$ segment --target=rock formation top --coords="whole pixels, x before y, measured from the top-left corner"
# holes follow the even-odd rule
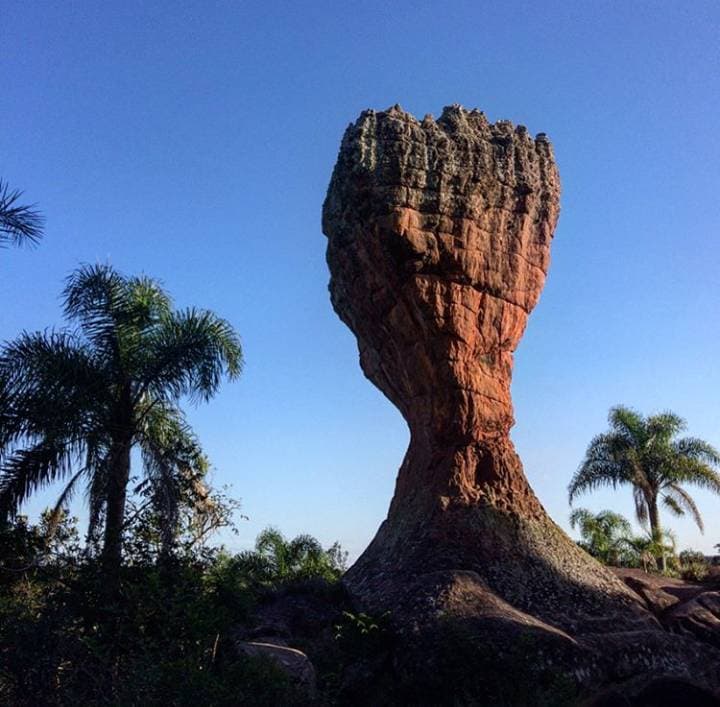
[[[470,435],[506,435],[513,421],[509,390],[513,354],[543,287],[549,263],[550,243],[559,213],[559,179],[550,143],[542,133],[534,139],[525,128],[503,120],[491,125],[483,113],[456,105],[445,108],[438,121],[426,116],[421,122],[397,106],[383,112],[365,111],[345,133],[323,211],[323,229],[329,239],[328,258],[332,276],[330,287],[334,309],[358,336],[363,371],[400,409],[412,429],[451,438]]]

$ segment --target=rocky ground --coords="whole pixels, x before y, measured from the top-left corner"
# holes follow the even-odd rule
[[[405,625],[396,625],[391,615],[367,617],[356,610],[344,588],[317,583],[301,586],[270,596],[258,609],[251,623],[237,630],[237,646],[246,654],[267,656],[288,672],[311,704],[470,704],[611,707],[659,707],[674,705],[720,705],[720,697],[699,686],[691,673],[683,677],[675,665],[667,674],[660,667],[653,676],[620,672],[590,685],[564,669],[568,663],[561,659],[556,670],[547,667],[547,656],[554,652],[544,631],[539,641],[532,626],[507,623],[500,634],[497,624],[489,624],[478,646],[475,620],[467,627],[454,620],[440,630],[414,632]],[[706,656],[708,670],[720,670],[720,578],[717,574],[701,584],[668,578],[634,569],[617,568],[612,571],[641,599],[663,628],[668,639]],[[619,650],[641,652],[647,649],[630,630],[602,636],[607,645],[616,641]],[[565,639],[558,633],[557,655],[563,652]]]

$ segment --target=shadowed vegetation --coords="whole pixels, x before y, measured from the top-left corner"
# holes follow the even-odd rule
[[[125,560],[119,575],[119,590],[116,600],[108,604],[104,590],[105,572],[101,563],[84,552],[77,529],[77,520],[64,514],[52,519],[48,511],[39,525],[32,525],[22,516],[0,528],[0,703],[20,706],[97,704],[246,705],[307,704],[307,699],[272,661],[244,656],[236,650],[234,632],[248,619],[254,608],[288,583],[289,573],[267,564],[262,587],[241,556],[201,543],[182,543],[186,531],[180,530],[174,562],[160,564],[151,539],[159,534],[158,517],[143,513],[125,533]],[[337,578],[342,570],[328,561],[304,565],[303,578],[326,580],[329,568]],[[331,553],[322,549],[315,539],[305,535],[303,544],[317,547],[326,559],[343,554],[337,545]],[[230,512],[233,507],[225,496],[209,492],[216,505]],[[215,529],[232,527],[229,515],[220,513],[224,519]],[[48,533],[51,523],[56,527],[52,536]]]

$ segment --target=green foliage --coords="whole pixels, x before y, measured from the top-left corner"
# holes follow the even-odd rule
[[[579,508],[572,512],[570,518],[570,524],[573,529],[578,527],[582,540],[579,544],[590,554],[605,564],[614,565],[628,564],[628,540],[631,536],[632,530],[630,523],[621,515],[608,510],[604,510],[597,514],[593,514],[587,509]]]
[[[580,508],[573,511],[570,517],[571,528],[579,528],[582,540],[577,543],[586,551],[601,562],[612,566],[641,567],[646,571],[658,571],[658,558],[665,558],[665,572],[673,571],[678,563],[682,561],[683,553],[677,558],[675,536],[671,531],[663,530],[659,538],[654,538],[649,532],[643,535],[634,535],[630,524],[622,515],[606,510],[594,515],[589,510]]]
[[[663,504],[670,512],[679,516],[689,512],[699,528],[703,530],[703,521],[695,502],[683,486],[689,483],[720,494],[720,475],[716,469],[720,461],[720,453],[705,441],[692,437],[677,438],[687,425],[683,419],[671,412],[645,417],[633,410],[620,406],[611,409],[609,416],[610,430],[594,438],[588,448],[584,459],[569,485],[569,499],[571,504],[582,493],[604,486],[632,485],[637,518],[642,525],[649,524],[651,534],[656,542],[662,543],[662,529],[659,516],[659,503]]]
[[[334,637],[341,649],[348,654],[364,656],[372,655],[387,649],[391,640],[390,625],[390,612],[386,612],[379,616],[374,617],[362,612],[356,614],[348,611],[342,611],[342,621],[335,625]]]
[[[185,487],[201,482],[209,464],[179,405],[183,399],[208,400],[217,392],[223,376],[234,378],[240,374],[242,357],[239,339],[230,325],[210,312],[193,309],[174,311],[169,297],[157,282],[145,277],[125,277],[108,266],[82,266],[69,277],[64,292],[65,314],[72,328],[24,334],[0,349],[0,515],[12,518],[21,504],[35,491],[57,480],[66,483],[55,510],[65,507],[79,485],[85,484],[89,506],[89,538],[99,545],[99,529],[104,524],[104,549],[109,565],[119,566],[132,448],[140,449],[143,479],[139,487],[161,522],[166,547],[170,545]]]
[[[126,563],[143,565],[174,557],[195,561],[199,558],[212,559],[218,550],[208,545],[209,538],[223,528],[236,536],[238,532],[235,523],[235,518],[247,518],[239,514],[240,502],[230,496],[228,486],[216,491],[208,486],[203,479],[186,475],[179,479],[176,522],[171,529],[166,526],[164,517],[158,512],[153,500],[152,489],[149,485],[141,484],[139,493],[129,501],[128,516],[124,529],[124,557]]]
[[[647,572],[654,572],[660,570],[669,575],[677,563],[676,558],[676,537],[670,530],[662,530],[659,538],[652,536],[649,532],[640,536],[631,536],[626,539],[627,547],[627,566],[640,567]],[[664,562],[659,562],[659,558],[663,558]]]
[[[289,541],[276,528],[267,528],[258,535],[254,550],[241,553],[233,559],[236,569],[259,586],[271,587],[281,584],[293,583],[316,579],[323,579],[329,582],[336,582],[344,571],[347,554],[340,547],[337,543],[325,550],[315,538],[307,535],[300,535]]]
[[[701,582],[705,580],[709,573],[709,565],[703,553],[695,550],[686,549],[680,553],[678,557],[680,565],[679,568],[679,573],[682,578],[688,581]]]
[[[680,552],[678,557],[681,564],[686,565],[692,563],[705,563],[706,561],[704,554],[702,552],[690,549],[687,549]]]
[[[681,565],[680,570],[680,574],[681,578],[687,581],[700,582],[704,581],[707,577],[709,573],[709,568],[707,562],[703,561],[704,562],[692,562]]]
[[[75,519],[64,516],[54,519],[54,535],[48,539],[48,516],[36,527],[20,517],[0,529],[0,703],[24,706],[93,704],[252,705],[301,704],[306,701],[272,662],[240,655],[233,648],[232,630],[247,617],[255,605],[263,599],[266,588],[258,588],[255,578],[244,573],[244,565],[223,550],[209,550],[196,544],[167,563],[151,549],[137,550],[120,574],[120,590],[114,601],[107,601],[102,566],[79,545]],[[136,524],[128,530],[133,548],[149,543],[152,531]],[[268,577],[280,583],[281,576]]]

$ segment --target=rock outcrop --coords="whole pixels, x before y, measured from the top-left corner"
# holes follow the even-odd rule
[[[514,421],[510,393],[513,355],[544,285],[550,259],[550,247],[559,212],[560,183],[551,145],[543,133],[533,138],[524,128],[503,120],[491,125],[482,113],[455,106],[445,109],[437,121],[428,116],[420,122],[397,106],[384,112],[365,111],[346,131],[323,209],[332,305],[357,337],[363,372],[398,408],[410,427],[411,442],[400,470],[388,515],[370,546],[346,575],[346,586],[361,606],[372,611],[390,610],[401,626],[432,626],[442,616],[476,624],[488,636],[526,628],[557,647],[566,664],[590,681],[608,666],[597,659],[597,637],[604,634],[615,664],[627,659],[626,669],[673,673],[672,647],[632,658],[610,635],[620,630],[646,633],[655,647],[668,643],[656,619],[632,590],[583,552],[550,520],[530,487],[508,434]]]

